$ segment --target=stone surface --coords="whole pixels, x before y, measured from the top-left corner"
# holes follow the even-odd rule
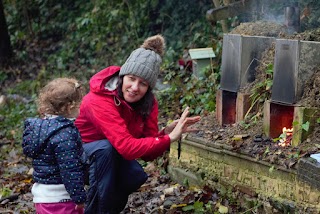
[[[304,158],[299,160],[298,168],[297,172],[298,172],[297,176],[300,181],[310,185],[311,187],[315,188],[320,191],[320,163],[319,163],[313,160],[315,159],[309,158]]]
[[[171,143],[169,171],[173,179],[179,182],[185,182],[185,180],[190,178],[189,183],[192,185],[202,185],[207,184],[214,185],[228,185],[235,187],[247,194],[252,196],[256,196],[262,200],[266,199],[271,199],[281,204],[288,205],[296,210],[302,210],[307,209],[320,212],[320,191],[316,189],[306,182],[301,182],[298,178],[296,170],[289,170],[261,161],[257,161],[244,155],[234,153],[226,149],[209,147],[210,146],[194,142],[184,139],[182,143],[181,154],[180,159],[177,158],[177,143]],[[215,181],[212,180],[214,177]]]

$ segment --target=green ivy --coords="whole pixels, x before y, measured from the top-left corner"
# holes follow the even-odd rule
[[[212,26],[206,19],[206,10],[213,8],[212,0],[186,0],[166,1],[162,0],[126,1],[109,0],[83,1],[79,0],[71,1],[38,0],[32,1],[24,1],[4,0],[5,15],[8,25],[10,36],[14,49],[16,61],[27,66],[35,64],[35,57],[41,58],[41,67],[34,66],[31,71],[18,70],[16,74],[0,76],[1,82],[19,75],[31,80],[19,83],[16,88],[5,90],[9,94],[14,94],[23,91],[22,95],[29,96],[36,93],[43,84],[50,79],[63,76],[73,76],[86,83],[95,72],[109,65],[121,65],[134,48],[138,48],[146,37],[161,33],[166,39],[166,52],[162,66],[164,80],[168,82],[169,88],[158,93],[160,107],[163,112],[172,117],[187,105],[191,107],[191,114],[199,114],[209,111],[215,111],[215,93],[219,83],[220,62],[222,49],[222,31],[220,26]],[[186,48],[212,47],[216,55],[216,61],[212,68],[206,72],[205,78],[197,78],[188,73],[182,73],[179,69],[177,62]],[[16,110],[12,108],[4,114],[19,118],[19,104]]]
[[[162,91],[160,91],[156,94],[158,98],[160,108],[162,112],[172,118],[176,114],[180,114],[181,110],[188,106],[190,107],[190,113],[197,115],[205,113],[214,111],[216,102],[215,98],[216,92],[219,86],[220,77],[219,66],[212,69],[207,69],[204,73],[204,77],[197,77],[191,72],[168,72],[164,78],[165,81],[170,82],[170,87]]]
[[[11,39],[18,58],[26,62],[31,61],[25,47],[36,40],[40,42],[51,39],[56,45],[47,51],[41,51],[41,57],[47,60],[47,70],[61,73],[67,70],[71,72],[77,72],[79,68],[88,69],[93,68],[97,70],[110,65],[121,65],[133,49],[137,48],[147,36],[160,33],[165,36],[168,49],[168,58],[164,59],[164,63],[170,67],[174,66],[184,48],[201,47],[207,47],[219,40],[221,29],[210,25],[205,16],[207,10],[213,6],[212,1],[208,0],[202,0],[198,1],[188,0],[165,1],[161,0],[129,1],[106,0],[89,1],[85,2],[80,0],[70,1],[39,0],[33,1],[23,1],[3,0]],[[84,73],[89,80],[91,73]]]

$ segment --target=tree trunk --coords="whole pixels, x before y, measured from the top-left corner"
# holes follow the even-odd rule
[[[11,58],[13,54],[10,42],[10,38],[8,33],[8,29],[4,13],[4,9],[3,5],[2,0],[0,0],[0,65],[3,65],[7,60]]]

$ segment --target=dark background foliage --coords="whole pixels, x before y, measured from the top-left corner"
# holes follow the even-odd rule
[[[220,22],[209,22],[206,18],[206,11],[214,7],[213,0],[146,0],[142,1],[134,0],[105,0],[87,1],[79,0],[71,1],[37,0],[2,0],[7,25],[13,51],[13,56],[7,64],[0,67],[0,94],[19,95],[29,100],[29,105],[33,104],[38,90],[50,79],[61,76],[74,76],[86,84],[92,75],[104,67],[111,65],[121,65],[133,49],[137,48],[146,37],[160,33],[166,38],[167,49],[162,68],[161,80],[169,84],[165,90],[157,91],[161,112],[171,118],[178,114],[187,105],[192,106],[192,113],[199,114],[214,111],[215,107],[215,93],[219,85],[223,33]],[[226,21],[230,30],[238,23],[260,19],[266,19],[272,21],[279,21],[285,6],[299,4],[302,14],[307,14],[306,19],[302,20],[302,30],[313,28],[319,26],[319,2],[314,0],[271,0],[261,2],[263,8],[263,13],[257,16],[254,11],[250,11],[237,17],[231,17]],[[184,49],[212,47],[216,55],[211,69],[207,71],[204,78],[197,78],[184,70],[180,70],[177,61],[182,57]],[[241,0],[242,4],[246,5],[246,1]],[[7,115],[6,120],[11,120]]]
[[[87,1],[80,0],[72,1],[55,1],[51,0],[21,1],[4,0],[5,14],[14,54],[8,66],[4,68],[0,78],[3,93],[8,93],[7,89],[13,85],[17,88],[9,92],[29,96],[35,94],[49,79],[59,76],[73,76],[86,83],[94,73],[109,65],[121,65],[132,51],[140,46],[146,37],[156,34],[162,34],[166,39],[167,52],[164,59],[162,77],[169,81],[176,79],[178,85],[183,81],[188,81],[191,74],[182,76],[176,61],[182,56],[184,49],[204,47],[213,47],[217,54],[217,62],[219,62],[219,52],[221,52],[221,44],[222,32],[219,24],[213,26],[205,19],[206,11],[213,6],[211,0],[192,0],[186,1],[182,0],[170,1],[162,0],[128,1],[109,0]],[[172,98],[160,103],[164,113],[176,109],[172,116],[184,105],[193,105],[191,97],[181,102],[183,92],[189,91],[180,87],[179,90],[170,90],[159,94],[159,100],[168,95]],[[192,93],[198,89],[193,86],[188,86],[194,88]],[[215,104],[211,102],[210,111]],[[220,68],[216,67],[215,72],[219,72]],[[170,102],[177,102],[173,107]],[[195,79],[193,84],[199,84]],[[171,82],[174,89],[176,84]],[[201,111],[198,107],[197,114]]]

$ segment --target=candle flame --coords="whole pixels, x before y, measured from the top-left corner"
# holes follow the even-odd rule
[[[282,147],[288,146],[291,145],[291,140],[292,136],[291,138],[293,132],[293,128],[288,128],[288,129],[285,127],[283,127],[282,132],[283,132],[282,135],[283,137],[279,140],[280,142],[278,145]]]

